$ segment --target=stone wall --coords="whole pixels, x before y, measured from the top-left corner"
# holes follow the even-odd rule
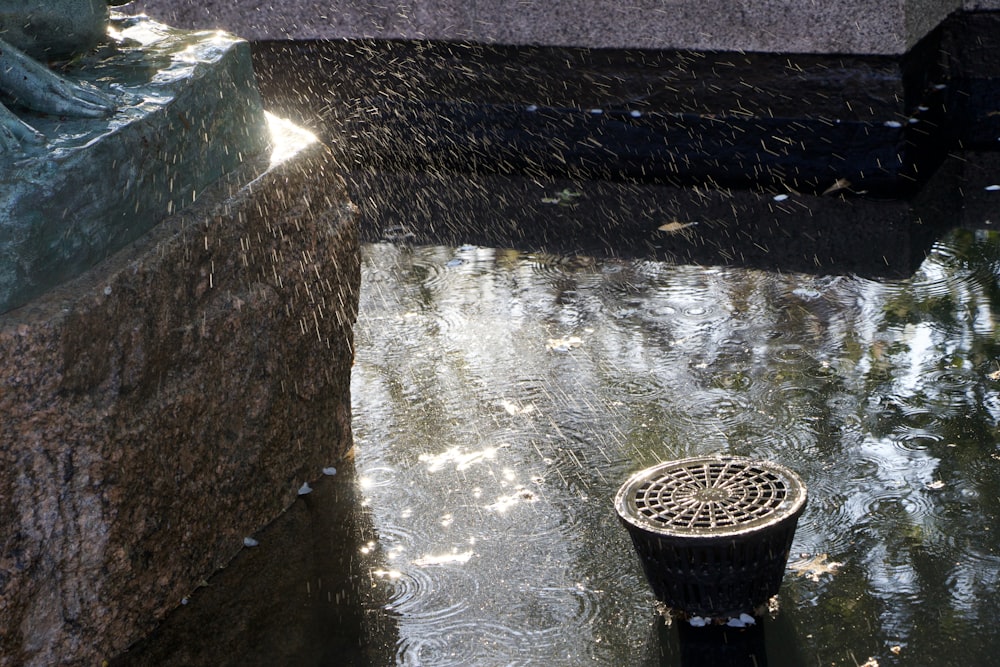
[[[95,665],[125,649],[242,547],[242,540],[290,506],[300,486],[343,456],[351,443],[349,378],[359,282],[358,246],[353,207],[327,150],[315,142],[307,150],[249,182],[261,165],[235,176],[110,259],[25,306],[0,316],[0,665]]]
[[[798,0],[645,0],[627,3],[619,0],[445,0],[374,2],[367,0],[244,0],[238,4],[225,0],[141,0],[131,8],[180,27],[222,27],[248,39],[324,39],[347,38],[422,39],[510,44],[615,48],[675,49],[816,53],[897,54],[904,53],[952,12],[962,7],[962,0],[843,0],[839,2],[806,2]],[[965,0],[976,6],[996,4],[996,0]]]

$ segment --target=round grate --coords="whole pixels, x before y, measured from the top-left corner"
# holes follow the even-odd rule
[[[638,527],[663,535],[682,537],[706,537],[729,536],[759,529],[799,514],[803,509],[806,498],[805,485],[793,472],[778,464],[731,457],[700,457],[665,463],[642,471],[632,476],[620,489],[616,498],[616,509],[624,520]]]

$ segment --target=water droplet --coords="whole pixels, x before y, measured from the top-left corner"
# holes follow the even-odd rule
[[[336,475],[337,471],[336,467],[324,467],[322,470],[323,474],[328,476],[332,476]]]
[[[243,542],[244,546],[250,548],[255,547],[259,545],[259,541],[251,537],[244,537]]]
[[[312,487],[306,481],[298,490],[298,495],[306,495],[312,492]]]
[[[986,191],[1000,191],[1000,185],[995,184],[984,187]]]
[[[629,112],[631,117],[636,118],[637,118],[641,117],[642,113],[637,110],[633,110]]]
[[[884,122],[884,126],[891,128],[898,128],[903,127],[901,123],[897,121],[889,120],[891,121],[886,121]]]
[[[779,202],[787,200],[790,196],[786,194],[778,194],[773,197],[773,200]]]

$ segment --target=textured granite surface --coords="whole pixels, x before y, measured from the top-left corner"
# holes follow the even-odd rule
[[[242,547],[242,540],[290,506],[302,484],[342,457],[351,443],[349,383],[359,270],[354,210],[327,150],[316,142],[279,164],[251,164],[112,257],[21,308],[0,315],[0,665],[97,665],[125,649]]]
[[[183,27],[222,27],[248,39],[398,38],[582,47],[874,54],[897,54],[905,52],[953,11],[963,6],[961,0],[844,0],[840,2],[807,2],[794,0],[641,0],[632,3],[618,0],[431,0],[419,3],[357,0],[245,0],[237,4],[224,0],[141,0],[131,11],[145,11],[154,17]],[[978,5],[995,0],[978,0]]]

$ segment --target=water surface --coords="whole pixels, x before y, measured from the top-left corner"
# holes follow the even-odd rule
[[[373,581],[386,594],[385,611],[399,626],[394,662],[405,665],[626,665],[685,664],[858,665],[872,658],[882,665],[987,665],[1000,647],[998,585],[1000,359],[997,325],[1000,238],[993,232],[955,230],[938,242],[912,278],[894,281],[618,259],[592,259],[480,247],[366,245],[353,384],[358,478],[377,538],[369,546]],[[718,452],[771,459],[797,470],[809,487],[810,501],[797,532],[777,614],[732,655],[704,636],[664,627],[612,505],[613,493],[631,472],[665,459]]]

